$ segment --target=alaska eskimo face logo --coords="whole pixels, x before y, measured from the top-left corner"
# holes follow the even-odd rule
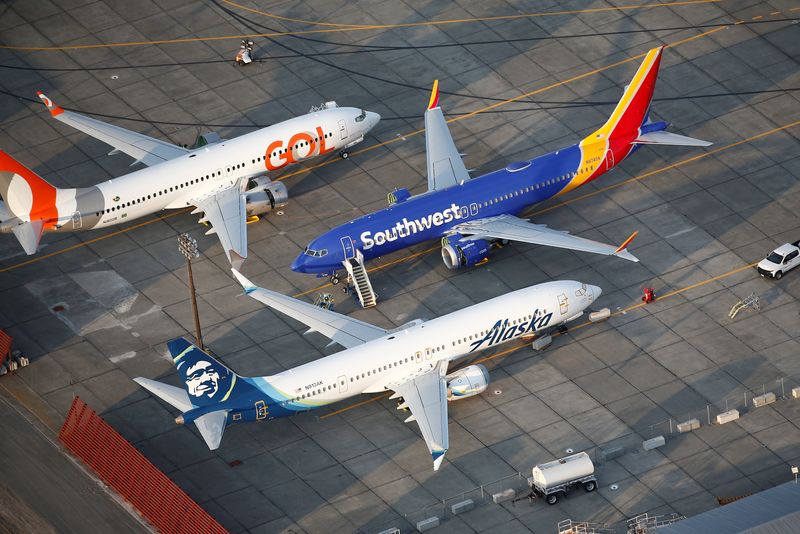
[[[188,393],[192,401],[196,405],[211,401],[220,401],[216,397],[224,395],[231,388],[232,373],[224,367],[209,359],[198,358],[195,362],[183,362],[178,366],[178,370],[181,374]]]
[[[211,362],[207,361],[199,361],[186,369],[186,384],[188,393],[195,397],[207,396],[209,398],[213,398],[219,390],[220,374]]]

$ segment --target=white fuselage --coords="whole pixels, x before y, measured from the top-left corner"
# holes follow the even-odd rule
[[[452,361],[523,336],[531,336],[549,328],[577,318],[601,293],[601,288],[572,281],[556,281],[541,284],[509,293],[429,321],[390,333],[380,338],[272,376],[251,379],[257,386],[274,393],[276,389],[284,397],[278,404],[293,409],[311,409],[363,393],[383,391],[416,375],[428,371],[440,361]]]
[[[79,224],[81,216],[97,220],[92,228],[114,225],[167,209],[191,206],[194,200],[208,196],[241,180],[256,177],[317,156],[344,149],[362,140],[364,135],[377,121],[372,118],[378,116],[355,108],[338,107],[322,110],[298,117],[234,138],[193,150],[186,155],[95,185],[101,191],[105,206],[92,213],[79,214],[76,229],[87,229]],[[79,205],[74,198],[75,190],[62,190],[58,202],[58,213],[75,214]],[[59,223],[76,225],[75,215]]]

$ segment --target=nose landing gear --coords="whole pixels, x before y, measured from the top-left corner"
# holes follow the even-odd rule
[[[339,152],[339,156],[343,159],[348,159],[350,155],[348,150],[342,150]]]

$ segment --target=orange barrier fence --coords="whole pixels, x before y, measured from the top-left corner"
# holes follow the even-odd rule
[[[101,480],[111,487],[135,508],[159,531],[166,534],[193,533],[227,533],[225,529],[161,471],[148,460],[129,442],[118,433],[79,398],[75,397],[58,437],[66,447],[96,473]]]

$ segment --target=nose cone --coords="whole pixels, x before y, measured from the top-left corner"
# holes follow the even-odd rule
[[[365,120],[367,124],[366,129],[368,131],[375,127],[377,125],[381,118],[378,113],[366,111],[367,116]]]
[[[602,290],[600,287],[592,285],[587,285],[590,295],[590,301],[593,302],[597,300],[600,296],[602,294]]]
[[[302,273],[306,272],[306,260],[307,256],[302,252],[292,263],[290,267],[292,271]]]

